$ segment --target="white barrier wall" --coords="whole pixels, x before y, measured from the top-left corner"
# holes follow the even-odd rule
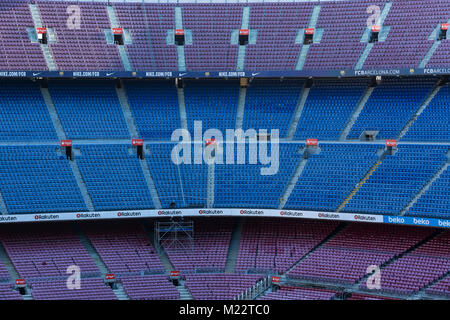
[[[347,221],[377,223],[399,224],[421,226],[450,228],[450,220],[399,216],[390,216],[347,213],[319,212],[315,211],[285,210],[260,209],[163,209],[159,210],[134,210],[112,211],[84,212],[46,213],[38,214],[4,215],[0,215],[0,223],[38,222],[53,221],[101,220],[106,219],[146,218],[173,217],[181,216],[188,217],[232,216],[236,217],[240,216],[245,217],[255,216],[268,217],[291,218],[327,220]]]

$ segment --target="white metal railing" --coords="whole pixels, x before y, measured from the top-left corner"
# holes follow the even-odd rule
[[[253,300],[258,296],[265,291],[270,287],[272,282],[271,283],[272,275],[271,277],[270,275],[265,278],[259,281],[253,286],[249,288],[234,298],[234,300]]]

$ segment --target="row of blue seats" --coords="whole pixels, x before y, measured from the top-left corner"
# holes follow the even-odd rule
[[[131,138],[113,82],[109,81],[79,80],[73,81],[59,80],[49,82],[49,91],[66,135],[71,139],[84,138]],[[379,131],[377,139],[395,139],[436,85],[436,78],[387,78],[374,90],[348,135],[349,139],[357,139],[366,129]],[[315,138],[335,140],[340,136],[368,85],[367,80],[315,80],[307,99],[295,132],[295,139]],[[42,141],[58,139],[38,85],[29,81],[13,81],[3,82],[0,88],[0,141]],[[169,140],[173,131],[181,127],[177,91],[172,81],[131,81],[123,81],[132,115],[140,137],[149,140]],[[304,80],[258,80],[251,81],[246,93],[243,123],[243,129],[279,129],[281,137],[285,137],[293,116],[304,85]],[[192,134],[194,121],[203,121],[203,130],[216,127],[225,135],[225,129],[235,129],[239,91],[239,82],[232,80],[209,80],[205,81],[187,81],[184,88],[188,127]],[[411,141],[450,141],[448,126],[448,104],[450,91],[448,83],[440,91],[414,123],[403,139]]]
[[[9,213],[71,211],[86,210],[83,198],[68,162],[58,156],[52,146],[9,147],[0,147],[0,189]],[[442,166],[447,160],[448,146],[401,145],[396,154],[387,156],[344,208],[343,212],[360,212],[390,214],[398,214]],[[320,144],[320,153],[311,155],[285,206],[290,209],[324,210],[335,211],[378,159],[380,146],[367,144],[355,145],[333,144]],[[154,208],[154,204],[137,156],[129,152],[129,147],[122,145],[94,146],[90,145],[80,145],[81,154],[75,158],[96,210]],[[302,144],[280,144],[279,169],[272,175],[262,176],[261,169],[270,165],[254,164],[215,164],[214,207],[244,207],[277,208],[287,185],[301,159]],[[157,192],[163,207],[205,206],[207,202],[208,167],[205,163],[175,165],[171,158],[172,144],[152,144],[146,157]],[[448,194],[449,184],[449,174],[448,169],[407,213],[413,215],[447,216],[449,208]],[[246,147],[246,159],[249,151]]]

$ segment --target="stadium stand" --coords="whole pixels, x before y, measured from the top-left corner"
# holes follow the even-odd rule
[[[112,23],[108,16],[109,5],[115,12],[117,22],[132,39],[123,46],[134,70],[156,70],[172,71],[178,69],[176,45],[169,38],[175,28],[175,7],[181,8],[182,27],[192,33],[192,44],[185,44],[186,68],[193,71],[236,70],[238,46],[232,42],[232,32],[241,28],[242,17],[244,6],[249,8],[249,28],[257,41],[246,46],[245,65],[246,70],[294,70],[303,45],[299,41],[301,33],[306,27],[314,27],[318,30],[323,30],[323,37],[309,45],[303,70],[333,69],[338,70],[355,68],[360,57],[367,54],[363,65],[365,69],[388,68],[417,68],[426,57],[426,67],[442,67],[448,64],[447,50],[449,42],[432,36],[437,26],[448,21],[449,5],[439,0],[419,0],[412,4],[406,0],[392,1],[390,9],[383,18],[385,40],[374,43],[370,51],[365,52],[367,42],[363,36],[367,23],[367,3],[354,0],[315,3],[305,2],[232,4],[152,3],[120,3],[94,2],[77,4],[85,16],[80,21],[80,28],[67,28],[67,1],[45,1],[36,1],[42,25],[52,29],[56,36],[56,42],[49,42],[49,51],[58,70],[110,70],[119,71],[125,69],[117,45],[107,43],[106,31],[111,31]],[[1,69],[22,70],[48,70],[43,52],[24,30],[34,26],[28,2],[15,0],[2,4],[2,12],[14,11],[13,15],[3,14],[4,40],[15,39],[2,46],[3,58],[0,62]],[[370,4],[378,6],[383,10],[387,2],[375,1]],[[406,28],[412,16],[418,22],[414,27]],[[313,13],[313,6],[321,6],[316,17]]]
[[[409,120],[432,91],[436,83],[436,79],[430,78],[404,78],[402,79],[389,77],[385,77],[380,85],[377,86],[373,92],[351,130],[348,136],[349,139],[357,139],[367,130],[374,131],[378,131],[376,139],[395,139]]]
[[[375,163],[379,157],[377,153],[380,147],[376,145],[360,144],[356,145],[342,144],[320,144],[320,153],[311,155],[307,161],[305,167],[294,188],[286,204],[285,208],[292,209],[303,209],[335,211],[366,173]]]
[[[138,159],[135,154],[130,153],[128,147],[124,145],[79,145],[81,155],[77,157],[77,162],[96,210],[110,210],[127,208],[132,209],[145,209],[154,208],[150,192],[148,188]]]
[[[234,129],[235,125],[239,91],[238,82],[235,80],[224,81],[216,80],[210,80],[206,81],[186,81],[184,91],[187,117],[188,129],[191,134],[191,139],[194,139],[194,121],[202,121],[203,132],[211,128],[220,130],[225,137],[226,129]]]
[[[80,289],[68,290],[67,287],[67,278],[56,280],[42,280],[32,281],[30,286],[34,300],[117,300],[117,298],[112,290],[105,284],[103,279],[99,278],[89,278],[83,279]]]
[[[242,6],[235,4],[229,4],[222,3],[213,5],[201,6],[194,4],[186,4],[182,6],[183,27],[187,30],[192,31],[192,43],[185,46],[186,64],[187,70],[206,70],[213,71],[236,70],[236,66],[238,54],[238,44],[232,44],[230,40],[232,30],[240,29],[242,16]]]
[[[291,219],[287,221],[283,221],[279,219],[250,219],[244,222],[239,250],[236,263],[236,272],[267,272],[284,273],[293,265],[322,241],[338,226],[333,222],[311,221],[302,222]]]
[[[75,178],[67,161],[66,157],[56,152],[57,147],[53,146],[0,146],[0,189],[7,208],[9,213],[33,213],[75,211],[85,211],[86,209],[81,193],[76,183]]]
[[[229,164],[224,160],[223,164],[215,164],[215,207],[228,207],[273,208],[277,207],[283,194],[283,191],[299,160],[301,158],[301,154],[297,152],[301,145],[293,144],[279,144],[279,164],[278,171],[273,167],[275,171],[271,172],[267,169],[270,174],[266,175],[261,174],[263,168],[270,168],[272,164],[263,165],[259,162],[251,164],[249,158],[251,153],[249,144],[245,146],[245,163],[241,164],[237,163],[239,149],[240,145],[234,143],[233,148],[235,156],[235,160],[234,164]],[[268,154],[273,155],[275,151],[268,144]]]
[[[450,295],[450,289],[449,291],[450,285],[450,277],[448,276],[447,276],[432,286],[426,289],[425,291],[428,295],[448,298]]]
[[[349,224],[335,234],[336,222],[326,221],[292,222],[298,226],[290,228],[280,219],[255,219],[245,222],[241,240],[240,256],[247,254],[242,248],[255,246],[249,227],[254,226],[253,230],[260,230],[259,226],[277,226],[284,231],[285,238],[278,236],[277,253],[292,252],[293,247],[301,247],[297,257],[310,254],[297,264],[298,259],[283,261],[282,254],[273,255],[266,244],[277,237],[271,230],[261,231],[265,236],[257,247],[256,262],[276,259],[276,266],[294,266],[293,270],[288,272],[288,280],[300,279],[321,284],[326,287],[328,283],[347,285],[360,282],[365,274],[367,266],[373,264],[381,266],[383,275],[382,290],[375,293],[353,293],[348,299],[393,299],[382,294],[396,294],[398,299],[425,289],[428,297],[442,297],[447,295],[444,276],[448,273],[447,253],[448,231],[442,232],[436,236],[437,229],[360,223]],[[93,261],[94,257],[86,251],[69,224],[57,225],[52,223],[35,226],[19,227],[2,228],[0,240],[19,275],[27,280],[33,299],[117,299],[115,293],[105,282]],[[165,250],[174,266],[182,272],[182,286],[188,289],[194,299],[233,299],[264,278],[267,271],[254,274],[241,274],[223,273],[231,232],[231,219],[223,218],[210,221],[196,219],[195,251],[176,250],[163,243]],[[164,274],[143,275],[141,271],[149,265],[155,272],[161,264],[155,254],[147,255],[149,246],[139,223],[85,223],[82,228],[109,269],[116,274],[117,282],[121,284],[129,299],[180,299],[180,293]],[[340,299],[336,289],[315,289],[297,287],[292,284],[283,284],[277,292],[266,291],[259,295],[259,299]],[[82,290],[66,290],[66,268],[73,264],[81,266]],[[22,297],[8,282],[2,282],[0,290],[2,299]],[[124,250],[114,252],[106,246],[106,239],[121,244]],[[361,282],[360,289],[366,290],[365,283]],[[332,237],[327,241],[323,241],[322,237]],[[215,271],[208,267],[219,266]],[[184,269],[183,266],[191,266],[190,270]],[[145,267],[141,262],[147,261]],[[285,272],[286,268],[277,271]]]
[[[413,205],[406,213],[406,215],[414,216],[429,217],[437,217],[446,218],[450,217],[450,200],[448,196],[450,193],[450,170],[448,166],[447,168],[423,195]]]
[[[351,224],[345,228],[299,263],[292,270],[287,273],[288,277],[295,279],[306,279],[331,283],[346,284],[351,284],[357,282],[366,274],[368,267],[372,265],[379,266],[390,260],[432,234],[434,230],[426,228],[416,230],[414,234],[408,232],[409,230],[400,226],[360,224]]]
[[[339,81],[333,80],[319,80],[315,82],[309,93],[299,121],[295,135],[295,139],[304,140],[310,138],[314,138],[322,140],[337,140],[351,115],[363,95],[364,91],[368,86],[368,82],[364,79],[352,80],[340,79]]]
[[[310,45],[303,69],[307,70],[322,69],[353,69],[364,50],[366,44],[360,41],[363,32],[367,25],[367,20],[368,16],[366,12],[368,4],[360,1],[342,2],[331,1],[333,2],[320,2],[321,9],[317,22],[316,28],[321,28],[325,30],[320,43],[314,43]],[[376,5],[382,8],[385,2],[379,1],[373,1],[370,5]]]
[[[186,286],[196,300],[231,300],[264,277],[261,275],[247,275],[225,274],[192,274],[186,276]]]
[[[56,140],[57,138],[55,130],[53,126],[43,98],[38,86],[35,82],[28,81],[12,80],[2,80],[0,87],[0,117],[1,121],[0,130],[0,141],[27,141],[34,140],[43,141]]]
[[[175,269],[185,274],[190,274],[198,272],[224,272],[228,250],[231,238],[233,223],[232,219],[221,219],[219,224],[216,220],[206,219],[198,219],[194,220],[195,228],[195,235],[192,243],[189,241],[181,244],[170,239],[163,239],[161,244],[166,252],[169,259]]]
[[[134,300],[177,300],[181,297],[175,286],[168,281],[167,276],[161,275],[152,275],[150,276],[136,276],[120,277],[120,281],[123,285],[125,291],[130,298]]]
[[[157,272],[164,273],[164,268],[155,250],[143,228],[140,224],[125,221],[120,223],[102,223],[102,229],[97,225],[87,223],[83,225],[83,229],[86,235],[111,273],[117,274],[138,273],[146,271],[157,273]],[[130,279],[130,286],[134,282]]]
[[[26,31],[28,27],[33,27],[33,22],[27,2],[23,1],[5,1],[0,3],[0,19],[2,26],[0,64],[0,69],[5,70],[47,70],[48,68],[39,44],[31,42]]]
[[[104,31],[111,28],[108,18],[105,3],[75,3],[79,8],[79,12],[82,13],[82,19],[76,20],[68,20],[69,17],[67,1],[36,1],[43,25],[54,29],[57,36],[56,43],[49,43],[49,47],[59,70],[124,70],[117,47],[114,45],[107,44]],[[69,13],[73,14],[76,13],[72,9]],[[79,29],[75,24],[78,22],[80,24]]]
[[[290,286],[281,286],[277,291],[273,291],[268,293],[260,298],[262,300],[331,300],[335,296],[337,292],[332,291],[328,290],[307,288],[294,287]]]
[[[367,2],[357,0],[268,3],[151,3],[96,1],[13,0],[0,2],[0,84],[0,299],[48,300],[185,299],[337,300],[450,299],[450,231],[425,226],[431,221],[447,228],[450,217],[450,135],[449,130],[450,86],[448,79],[450,36],[439,36],[441,24],[450,22],[449,0],[403,0],[370,2],[382,9],[380,41],[368,44]],[[226,129],[276,129],[280,131],[279,158],[274,174],[261,174],[270,164],[248,162],[257,152],[245,147],[245,163],[194,164],[192,147],[191,163],[174,164],[172,132],[186,125],[192,136],[195,121],[202,121],[203,131],[217,128],[225,137]],[[192,238],[158,238],[156,222],[174,223],[193,223]],[[81,290],[68,290],[68,268],[80,267]],[[381,289],[370,289],[367,283],[372,266],[381,268]],[[68,5],[77,5],[83,15],[79,27],[71,27],[71,11]],[[112,43],[112,28],[122,26],[126,43],[122,46]],[[45,25],[49,34],[49,45],[38,44],[36,28]],[[184,28],[187,41],[182,48],[174,43],[174,28]],[[249,43],[244,46],[237,44],[240,28],[250,29]],[[68,159],[59,139],[73,139],[72,159]],[[143,138],[143,157],[139,159],[131,138]],[[303,44],[304,28],[314,28],[313,44]],[[257,78],[261,71],[283,73],[283,78]],[[242,217],[223,217],[226,208],[238,208]],[[149,208],[156,217],[144,221],[136,218]],[[83,221],[110,215],[121,221]],[[308,147],[305,139],[318,139],[318,147]],[[384,139],[397,139],[398,145],[390,149]],[[46,221],[67,219],[69,211],[77,222]],[[305,71],[303,78],[291,78],[295,71]],[[321,220],[294,219],[310,217],[302,209]],[[23,218],[33,222],[5,224]],[[275,145],[269,144],[268,154],[275,155]],[[368,131],[375,133],[371,140],[363,134]],[[240,150],[234,142],[232,148],[236,156]],[[199,71],[186,77],[179,72]],[[394,225],[403,222],[421,227]],[[308,77],[312,71],[324,77]],[[222,79],[211,77],[218,70]],[[341,77],[328,78],[332,71]],[[264,209],[272,209],[266,219]],[[24,288],[16,280],[25,280]]]
[[[293,70],[297,61],[301,45],[295,42],[297,35],[302,28],[308,27],[308,22],[312,13],[313,3],[302,2],[304,3],[279,3],[275,4],[249,3],[250,12],[249,21],[249,29],[257,32],[256,43],[248,45],[246,50],[245,69],[252,70]]]
[[[194,164],[191,157],[191,164],[183,164],[177,165],[172,162],[171,157],[172,150],[174,146],[173,144],[147,144],[150,154],[145,158],[148,164],[163,208],[168,208],[172,207],[176,208],[197,207],[201,208],[206,206],[206,189],[207,169],[205,164]]]
[[[398,214],[445,163],[447,159],[448,146],[432,145],[405,145],[398,148],[398,152],[393,155],[386,156],[380,165],[358,191],[344,208],[344,212],[368,212],[382,214]]]
[[[176,89],[170,81],[164,82],[160,81],[126,81],[124,84],[126,91],[128,100],[140,137],[147,140],[170,140],[173,131],[181,127],[179,113],[179,109]]]
[[[277,81],[261,79],[255,79],[247,89],[243,125],[243,130],[252,129],[258,130],[265,129],[269,132],[273,129],[278,129],[280,138],[286,136],[290,121],[298,102],[304,83],[302,80],[289,80]]]
[[[417,292],[428,284],[438,279],[447,273],[450,267],[448,242],[450,238],[450,234],[447,230],[443,232],[411,252],[398,259],[381,270],[382,274],[381,288],[380,292],[389,293],[409,294]],[[365,284],[361,284],[361,288],[365,289]]]
[[[0,284],[0,300],[22,300],[22,296],[19,293],[19,292],[13,289],[13,285],[11,284]]]
[[[71,82],[70,86],[66,81],[49,81],[49,91],[59,116],[65,132],[68,138],[76,139],[89,138],[89,139],[120,138],[128,138],[130,137],[119,101],[112,82],[107,82],[91,80]]]
[[[448,83],[444,85],[425,109],[414,122],[411,128],[410,127],[402,140],[409,141],[450,142],[450,134],[448,128],[448,120],[450,116],[449,106],[450,96],[450,85]]]
[[[117,19],[120,24],[125,30],[129,31],[132,38],[132,43],[124,45],[131,61],[132,67],[136,70],[177,70],[177,53],[175,45],[167,45],[167,31],[175,29],[175,19],[174,6],[170,4],[132,3],[112,3],[116,13]]]
[[[386,41],[375,43],[364,65],[367,69],[388,68],[408,68],[413,66],[417,67],[433,45],[434,41],[429,39],[433,31],[440,22],[447,22],[450,9],[449,2],[420,0],[413,3],[406,0],[392,1],[392,6],[384,22],[384,26],[389,26],[389,32]],[[448,42],[442,40],[442,43],[435,52],[427,66],[431,66],[448,65],[448,58],[444,53],[445,48],[448,48]],[[414,16],[415,24],[409,28],[405,28],[412,16]]]
[[[57,229],[54,225],[40,225],[2,226],[1,230],[0,239],[18,274],[22,277],[29,280],[42,278],[58,280],[61,286],[66,281],[67,269],[69,266],[76,265],[80,267],[82,277],[95,276],[100,276],[100,272],[96,265],[93,263],[89,254],[80,241],[70,225],[59,225]],[[59,281],[58,278],[64,279]]]

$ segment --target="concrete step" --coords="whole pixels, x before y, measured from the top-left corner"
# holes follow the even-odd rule
[[[44,58],[46,61],[47,67],[50,71],[54,71],[57,70],[57,67],[50,49],[48,45],[42,44],[40,46],[43,53]],[[37,5],[33,3],[29,3],[29,7],[34,26],[34,28],[39,28],[43,26],[39,11]]]
[[[249,29],[249,23],[250,7],[244,7],[243,10],[241,26],[241,29]]]
[[[46,44],[41,44],[40,46],[43,53],[44,57],[46,61],[47,66],[50,71],[56,71],[57,69],[57,67],[52,53],[49,46]]]
[[[125,70],[128,71],[133,71],[132,66],[126,50],[125,46],[121,45],[117,45],[117,46],[121,60]],[[111,28],[114,28],[121,27],[116,15],[114,7],[110,5],[106,6],[108,16],[110,23]]]
[[[130,300],[129,296],[126,293],[124,289],[122,284],[120,283],[116,283],[116,288],[112,290],[118,299],[119,300]]]
[[[177,50],[177,57],[178,67],[178,71],[186,71],[185,53],[184,46],[180,46],[178,45],[176,46]]]
[[[50,94],[48,88],[45,88],[41,87],[40,89],[45,103],[51,119],[53,125],[57,134],[59,140],[63,140],[67,138],[65,133],[57,111]]]
[[[154,228],[153,224],[152,226],[153,221],[149,220],[151,221],[147,221],[143,222],[143,226],[146,233],[148,237],[155,249],[160,259],[160,260],[164,267],[167,274],[170,274],[171,271],[176,270],[163,248],[159,246],[156,242]]]
[[[238,219],[235,223],[235,225],[233,229],[232,235],[229,246],[226,263],[225,270],[226,273],[234,273],[235,271],[237,258],[239,250],[241,239],[243,225],[245,220],[243,219]]]
[[[134,118],[129,105],[128,99],[125,88],[124,89],[123,83],[120,89],[116,87],[116,91],[121,108],[131,137],[134,138],[138,138],[139,136],[136,125],[135,124]]]
[[[425,194],[433,184],[449,167],[450,163],[446,162],[435,174],[423,187],[414,197],[401,211],[399,215],[402,216],[421,198],[423,194]]]
[[[68,163],[71,168],[79,189],[83,198],[84,202],[86,206],[89,211],[95,211],[95,207],[94,207],[92,199],[89,193],[85,182],[83,178],[76,159],[75,160],[69,161],[68,162]]]
[[[309,48],[310,45],[306,44],[303,44],[301,48],[301,49],[297,62],[295,69],[296,70],[302,70],[306,59]]]
[[[300,119],[304,108],[304,106],[310,91],[310,88],[304,87],[303,87],[302,91],[299,97],[297,105],[293,116],[290,123],[286,138],[288,140],[292,140],[294,136]]]
[[[153,179],[150,173],[150,171],[148,163],[145,159],[139,161],[143,174],[153,202],[155,208],[158,209],[162,208],[162,207],[158,193]]]
[[[344,223],[340,223],[336,228],[319,243],[289,268],[286,272],[282,274],[280,278],[284,281],[288,281],[286,275],[292,270],[299,264],[314,252],[319,248],[321,247],[329,241],[334,238],[334,236],[338,234],[341,230],[345,228],[346,224]]]
[[[8,212],[7,207],[1,192],[0,193],[0,213],[1,215],[5,215],[9,213]]]
[[[175,29],[183,29],[182,12],[182,8],[180,7],[175,7]]]
[[[109,5],[106,6],[106,7],[111,27],[111,28],[115,28],[120,27],[119,23],[118,22],[116,14],[113,6]]]
[[[442,87],[442,85],[437,85],[427,98],[426,98],[424,102],[408,122],[402,130],[396,140],[400,140],[406,134],[409,129],[414,123],[415,121],[426,108],[440,90]]]
[[[133,71],[133,69],[127,53],[126,49],[124,45],[120,45],[116,46],[118,47],[119,54],[121,58],[121,60],[125,70],[128,71]]]
[[[182,88],[177,88],[178,101],[180,118],[181,124],[181,128],[186,130],[188,129],[187,122],[187,117],[185,101],[184,94],[184,89]]]
[[[188,289],[188,288],[183,285],[181,285],[176,287],[180,294],[180,300],[194,300],[192,295]]]
[[[209,208],[213,208],[214,206],[215,192],[215,164],[213,163],[207,165],[207,207]]]
[[[80,241],[88,252],[94,262],[100,271],[103,275],[110,273],[106,265],[102,260],[98,253],[94,247],[91,242],[84,233],[81,228],[78,224],[73,224],[74,231],[75,231]]]
[[[375,88],[376,87],[368,87],[367,89],[361,98],[347,123],[340,136],[339,140],[341,141],[346,140],[348,135],[350,131],[360,114]]]
[[[309,28],[315,28],[317,23],[321,8],[321,5],[319,4],[314,6],[313,12],[311,16],[309,24]]]
[[[302,158],[297,165],[297,166],[293,174],[290,179],[286,188],[282,196],[279,204],[278,209],[283,209],[289,198],[293,190],[307,163],[307,159],[306,158]]]
[[[242,129],[245,109],[246,92],[246,88],[244,87],[243,89],[242,86],[239,90],[238,105],[237,109],[236,122],[235,129]]]
[[[356,62],[355,70],[361,70],[366,60],[372,49],[374,45],[374,43],[367,43],[365,48],[363,52],[360,56],[357,63]]]
[[[372,166],[366,174],[347,197],[341,204],[336,211],[336,212],[340,212],[351,200],[358,191],[365,183],[376,170],[382,162],[382,159],[380,159]],[[385,153],[382,157],[384,158]]]
[[[246,46],[244,45],[239,45],[237,63],[237,70],[240,71],[244,70],[245,60]]]
[[[6,250],[3,245],[3,244],[0,243],[0,260],[3,264],[7,270],[9,274],[11,279],[13,280],[21,278],[19,274],[15,268],[13,263],[6,251]]]

